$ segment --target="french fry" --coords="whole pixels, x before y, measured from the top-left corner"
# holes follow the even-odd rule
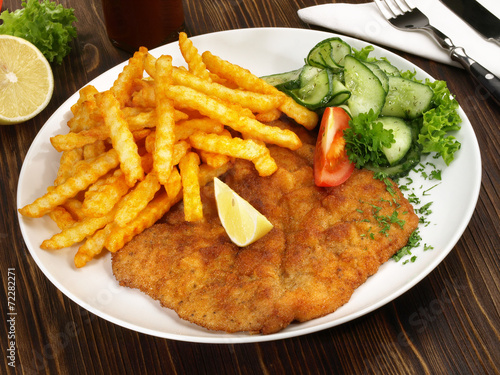
[[[307,109],[296,102],[292,98],[287,96],[284,101],[280,108],[281,111],[294,120],[299,124],[310,130],[314,129],[318,123],[318,115],[314,112]]]
[[[146,137],[145,141],[145,145],[146,151],[152,155],[154,153],[155,147],[156,135],[156,131],[154,130]]]
[[[119,103],[120,107],[123,107],[129,103],[133,91],[135,80],[143,78],[144,65],[144,61],[148,52],[145,47],[140,47],[139,51],[135,52],[132,58],[131,57],[114,83],[110,90]]]
[[[145,58],[144,63],[144,69],[149,76],[154,79],[156,76],[156,59],[152,54],[148,53]]]
[[[84,160],[90,160],[94,159],[105,152],[106,150],[106,142],[103,140],[98,140],[94,142],[94,143],[83,146],[83,156]]]
[[[165,55],[156,60],[156,79],[157,83],[155,87],[156,106],[156,110],[158,118],[158,122],[156,127],[155,142],[153,157],[154,162],[153,167],[161,184],[166,184],[173,165],[172,160],[173,147],[175,142],[175,126],[173,102],[167,97],[166,92],[172,81],[172,60],[170,56]]]
[[[130,131],[134,131],[141,130],[145,128],[153,128],[157,125],[157,120],[156,111],[152,110],[148,110],[133,114],[129,115],[124,113],[126,122],[127,121]]]
[[[104,175],[112,169],[118,166],[119,162],[118,153],[113,148],[101,156],[84,168],[81,168],[74,176],[70,177],[63,183],[50,190],[46,194],[20,209],[18,210],[22,215],[30,217],[41,217],[46,214],[55,207],[61,205],[69,198],[76,196],[79,192],[84,190],[91,184]]]
[[[212,134],[208,134],[198,131],[189,138],[191,143],[194,148],[214,153],[225,155],[236,158],[240,158],[254,162],[260,176],[267,176],[273,173],[278,168],[269,154],[269,150],[262,144],[250,139],[246,140],[238,138],[233,138]]]
[[[229,162],[231,159],[229,156],[221,154],[208,152],[203,150],[198,150],[198,154],[199,154],[202,161],[204,163],[210,166],[210,167],[217,168],[222,166]]]
[[[83,160],[83,150],[80,148],[76,148],[71,150],[63,152],[61,155],[60,162],[56,178],[53,185],[58,185],[62,183],[70,176],[71,176],[74,170],[73,169],[77,162]]]
[[[40,247],[43,249],[55,250],[71,246],[84,240],[87,236],[91,236],[98,230],[102,228],[109,223],[113,221],[114,213],[113,211],[104,216],[94,218],[92,217],[88,217],[81,221],[80,221],[56,234],[49,239],[43,241]]]
[[[155,107],[156,103],[155,98],[154,86],[154,82],[147,82],[140,90],[133,93],[131,100],[134,107],[138,107],[147,109],[151,109]]]
[[[114,223],[108,223],[105,227],[99,230],[92,236],[87,239],[84,244],[80,246],[74,258],[75,267],[80,268],[84,266],[91,260],[95,257],[102,252],[106,240],[110,233]]]
[[[224,60],[219,57],[214,55],[210,51],[206,51],[202,54],[202,58],[208,70],[224,78],[234,82],[240,87],[247,90],[267,94],[282,95],[284,101],[279,108],[284,113],[293,119],[298,123],[310,130],[314,128],[318,122],[318,115],[314,112],[307,109],[297,103],[291,98],[282,93],[276,88],[253,74],[248,70]]]
[[[224,129],[224,125],[217,121],[204,116],[203,118],[198,118],[182,121],[176,124],[175,129],[175,140],[177,141],[189,138],[190,135],[199,130],[204,132],[209,133],[221,134]]]
[[[145,172],[146,173],[150,173],[153,169],[153,154],[148,152],[142,156],[141,159],[141,163],[142,167]]]
[[[110,91],[106,91],[98,96],[97,100],[103,114],[106,124],[109,128],[111,140],[114,148],[119,156],[120,162],[120,166],[124,173],[128,185],[133,186],[139,180],[144,179],[144,172],[141,165],[141,159],[138,153],[138,148],[134,141],[132,133],[131,133],[120,109],[118,100],[112,95]]]
[[[198,177],[200,160],[198,154],[190,152],[179,161],[179,167],[183,190],[183,197],[185,220],[189,222],[200,221],[203,217],[203,213],[200,193],[200,189]]]
[[[48,213],[48,215],[56,224],[61,230],[65,229],[75,224],[77,222],[76,221],[73,217],[64,207],[60,206],[59,206],[57,207],[56,207]]]
[[[132,132],[133,137],[135,142],[138,143],[142,140],[146,138],[152,131],[151,129],[147,129],[147,128],[145,129],[137,130]]]
[[[149,173],[144,180],[138,183],[135,188],[131,191],[122,199],[118,205],[117,211],[114,220],[119,226],[124,227],[137,216],[137,215],[149,202],[160,188],[160,183],[155,173]]]
[[[301,141],[295,133],[286,129],[280,129],[276,127],[263,124],[254,119],[242,116],[236,111],[214,99],[204,94],[187,87],[171,85],[167,92],[169,97],[174,101],[175,105],[183,107],[186,106],[195,109],[201,113],[230,127],[237,131],[244,133],[252,133],[254,137],[259,140],[295,150],[301,146]]]
[[[232,89],[217,83],[213,83],[205,80],[190,73],[174,67],[172,74],[173,84],[185,86],[206,94],[210,96],[216,97],[228,102],[241,105],[241,106],[249,109],[253,112],[265,112],[270,111],[279,107],[284,99],[283,95],[271,95],[263,94],[247,91]]]
[[[256,114],[256,120],[257,120],[264,123],[269,123],[277,120],[281,117],[282,113],[277,107],[266,112],[263,112]]]
[[[172,205],[173,205],[182,199],[180,180],[177,187],[177,193],[175,196],[171,197],[164,191],[156,197],[125,227],[114,226],[105,241],[105,247],[111,252],[115,252],[120,249],[135,236],[151,226],[162,217],[165,213],[169,211]]]
[[[191,147],[190,143],[189,143],[185,141],[180,141],[175,144],[174,143],[172,161],[173,159],[173,165],[175,165],[179,164],[180,160],[188,153]]]
[[[70,132],[66,134],[60,134],[50,138],[50,141],[53,147],[59,152],[65,151],[69,151],[73,149],[82,147],[86,145],[92,144],[99,140],[105,140],[110,137],[110,132],[108,127],[104,124],[99,126],[91,128],[87,130],[83,130],[77,133],[73,132]]]
[[[127,194],[129,187],[125,179],[125,177],[122,171],[118,169],[111,176],[99,181],[103,181],[100,183],[96,183],[89,187],[85,194],[85,197],[82,204],[82,210],[85,215],[89,217],[98,217],[109,213],[122,197]]]
[[[167,193],[171,198],[176,196],[178,192],[178,187],[181,183],[181,177],[178,169],[177,166],[174,166],[169,176],[169,178],[167,182],[164,186]]]
[[[61,206],[69,212],[75,220],[75,221],[79,221],[83,220],[86,216],[83,211],[82,208],[82,201],[76,198],[68,198]]]
[[[179,45],[181,53],[188,65],[189,71],[195,75],[208,81],[211,81],[210,76],[203,62],[201,57],[198,52],[197,48],[193,45],[192,41],[187,37],[186,33],[182,32],[179,35]]]
[[[87,100],[80,105],[73,118],[68,121],[68,126],[72,132],[79,132],[83,130],[87,130],[93,127],[103,124],[103,119],[98,110],[95,100]]]
[[[79,97],[76,103],[71,106],[71,110],[73,114],[74,115],[78,114],[77,113],[80,109],[83,102],[88,101],[94,101],[95,103],[94,97],[98,92],[98,91],[95,87],[91,85],[88,85],[79,90]]]

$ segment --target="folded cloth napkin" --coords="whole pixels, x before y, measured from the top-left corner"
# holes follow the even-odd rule
[[[355,37],[370,42],[410,53],[439,62],[455,66],[461,66],[450,58],[448,51],[442,48],[426,33],[422,31],[403,31],[395,28],[383,17],[374,2],[359,4],[333,3],[314,6],[298,10],[299,17],[306,23],[330,29],[339,33]],[[445,5],[436,0],[414,0],[412,3],[428,16],[432,25],[438,28],[452,39],[453,43],[464,48],[469,56],[479,62],[493,73],[500,77],[500,46],[493,42],[484,40],[478,33],[450,11]]]

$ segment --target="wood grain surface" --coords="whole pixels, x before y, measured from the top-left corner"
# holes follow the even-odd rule
[[[227,345],[198,344],[157,338],[126,329],[91,314],[61,293],[40,270],[25,246],[18,223],[16,199],[17,183],[23,160],[36,134],[51,115],[69,96],[95,77],[128,58],[129,54],[112,46],[105,33],[100,0],[61,0],[62,5],[75,8],[78,36],[71,44],[72,51],[60,65],[53,65],[55,84],[54,95],[48,107],[34,119],[17,126],[0,126],[0,168],[1,182],[0,209],[3,217],[0,223],[1,321],[0,326],[1,374],[338,374],[500,374],[500,293],[499,148],[500,106],[482,95],[477,86],[463,70],[395,51],[436,78],[446,80],[472,123],[482,154],[482,184],[476,210],[465,232],[452,251],[437,268],[413,288],[392,302],[358,319],[336,327],[304,336],[271,342]],[[230,29],[256,27],[284,27],[311,28],[297,17],[297,9],[329,1],[325,0],[185,0],[186,30],[190,36]],[[8,272],[14,272],[16,282],[15,351],[15,367],[9,366],[8,335],[12,330],[7,308]],[[2,10],[21,8],[21,0],[3,0]]]

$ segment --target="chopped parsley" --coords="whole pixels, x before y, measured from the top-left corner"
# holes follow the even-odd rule
[[[412,253],[412,249],[417,247],[420,246],[420,241],[422,240],[419,229],[417,228],[416,230],[412,232],[407,243],[407,245],[400,249],[397,253],[392,256],[392,259],[396,261],[397,262],[401,260],[404,257],[408,255],[413,255]]]

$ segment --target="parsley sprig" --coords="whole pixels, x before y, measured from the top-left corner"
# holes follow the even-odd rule
[[[382,147],[390,147],[395,140],[391,130],[384,129],[381,122],[377,122],[378,116],[372,109],[367,113],[361,113],[350,121],[350,128],[344,130],[344,138],[349,159],[353,163],[360,169],[366,164],[370,163],[376,166],[386,165],[388,163],[387,159],[382,151]]]

